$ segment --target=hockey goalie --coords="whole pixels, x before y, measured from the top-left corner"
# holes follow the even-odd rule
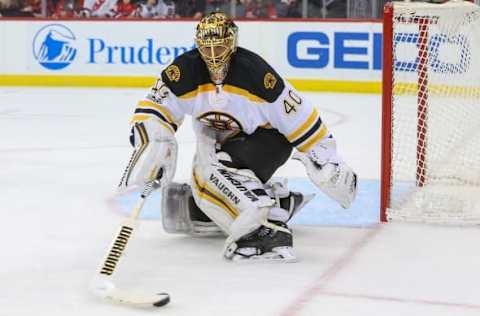
[[[312,197],[289,191],[285,183],[273,183],[271,178],[275,171],[291,157],[302,162],[311,181],[323,192],[347,209],[355,198],[357,187],[357,175],[337,154],[335,139],[322,121],[317,109],[276,72],[268,63],[255,53],[237,46],[237,25],[223,13],[215,12],[204,17],[197,26],[195,38],[196,48],[179,56],[165,69],[145,98],[138,103],[132,121],[132,134],[130,139],[135,151],[120,185],[124,187],[143,184],[156,179],[162,188],[162,217],[165,230],[172,233],[180,232],[197,236],[204,236],[221,233],[227,236],[223,256],[229,260],[270,260],[290,262],[296,260],[292,245],[292,232],[287,223]],[[192,116],[197,142],[190,184],[172,183],[176,167],[177,145],[174,134],[186,115]]]

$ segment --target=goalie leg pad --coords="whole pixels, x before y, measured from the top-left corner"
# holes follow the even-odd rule
[[[193,195],[196,203],[200,209],[230,235],[234,234],[239,237],[254,230],[260,226],[263,221],[267,219],[270,208],[274,206],[274,202],[266,193],[261,182],[251,171],[246,169],[240,170],[229,168],[219,164],[214,163],[208,168],[194,168],[192,181]]]
[[[192,182],[193,195],[198,206],[205,214],[219,225],[228,235],[224,254],[225,258],[234,260],[238,256],[245,255],[249,258],[274,258],[287,257],[285,251],[290,253],[291,247],[291,233],[283,222],[278,225],[273,225],[267,220],[273,215],[278,218],[288,219],[288,211],[275,206],[275,200],[270,197],[265,190],[262,182],[251,169],[237,168],[231,164],[232,160],[228,153],[221,151],[216,151],[214,142],[207,137],[200,136],[197,145],[197,150],[194,162]],[[284,253],[281,255],[275,254],[273,248]],[[249,255],[252,247],[255,254]],[[281,236],[286,237],[290,236],[290,238],[278,238]],[[270,237],[262,237],[268,233]]]
[[[250,169],[239,169],[232,167],[227,167],[226,163],[231,162],[231,158],[228,153],[216,151],[217,140],[207,133],[198,133],[197,148],[193,166],[192,181],[193,196],[197,205],[205,214],[219,225],[230,236],[234,230],[237,238],[258,228],[267,217],[268,213],[262,209],[272,207],[275,203],[267,194],[263,188],[263,183]],[[232,225],[243,212],[249,213],[242,216],[250,219],[243,225]]]
[[[206,214],[217,222],[220,226],[224,226],[229,236],[225,242],[224,258],[234,261],[254,260],[259,261],[295,261],[296,257],[293,253],[291,232],[284,222],[290,214],[285,210],[274,206],[275,201],[268,196],[263,188],[263,184],[248,170],[234,170],[221,166],[215,165],[207,182],[198,185],[199,181],[195,176],[198,171],[194,172],[194,180],[197,184],[194,194],[199,201],[199,205]],[[275,224],[268,219],[275,217],[281,219]]]
[[[224,234],[220,227],[202,212],[195,203],[192,194],[192,190],[188,184],[171,182],[162,189],[162,205],[161,209],[162,215],[162,223],[165,231],[169,233],[177,233],[200,237],[209,236],[215,236]]]

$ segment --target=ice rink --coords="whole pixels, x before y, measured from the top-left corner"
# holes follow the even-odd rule
[[[121,221],[131,207],[132,196],[117,196],[115,190],[131,152],[128,142],[129,128],[128,121],[137,100],[145,93],[146,89],[98,89],[0,88],[0,200],[2,227],[0,234],[0,316],[116,316],[131,315],[220,316],[282,316],[441,315],[480,316],[480,227],[459,228],[396,223],[378,226],[378,181],[380,170],[380,95],[363,95],[307,94],[318,105],[324,120],[336,136],[341,154],[360,175],[359,195],[351,210],[341,211],[319,195],[317,200],[297,218],[293,227],[295,248],[300,261],[292,264],[237,264],[224,261],[221,257],[223,238],[194,238],[163,233],[157,203],[151,200],[116,272],[119,287],[171,293],[172,303],[158,310],[144,310],[109,304],[91,295],[87,288]],[[180,150],[176,180],[189,179],[194,139],[188,118],[178,132]],[[304,169],[298,162],[290,161],[274,176],[289,178],[300,187],[306,183]]]

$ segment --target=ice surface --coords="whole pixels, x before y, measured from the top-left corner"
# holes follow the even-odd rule
[[[319,195],[314,205],[299,216],[294,227],[294,244],[301,262],[293,264],[234,264],[221,260],[222,238],[197,239],[163,233],[153,199],[140,226],[133,236],[126,256],[121,259],[116,275],[119,287],[149,289],[155,292],[169,291],[173,301],[156,314],[181,316],[218,315],[278,315],[282,316],[345,315],[480,315],[480,256],[478,250],[480,231],[478,227],[460,228],[397,224],[372,226],[378,211],[378,188],[380,149],[380,95],[362,95],[309,94],[321,111],[323,118],[337,138],[341,154],[360,175],[360,195],[350,212],[339,213]],[[0,88],[0,206],[3,226],[0,232],[0,316],[152,315],[152,311],[110,305],[92,296],[86,289],[133,197],[115,195],[115,189],[130,154],[128,121],[134,105],[145,90],[96,89]],[[189,178],[194,140],[187,120],[178,133],[180,148],[177,181]],[[302,165],[292,160],[279,170],[277,177],[290,177],[298,189],[310,190]]]

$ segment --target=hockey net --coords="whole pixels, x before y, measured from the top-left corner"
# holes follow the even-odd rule
[[[480,224],[480,8],[472,3],[461,1],[450,1],[443,4],[434,4],[414,2],[398,2],[386,4],[384,14],[383,120],[382,125],[382,170],[381,221],[398,220],[450,224]]]

